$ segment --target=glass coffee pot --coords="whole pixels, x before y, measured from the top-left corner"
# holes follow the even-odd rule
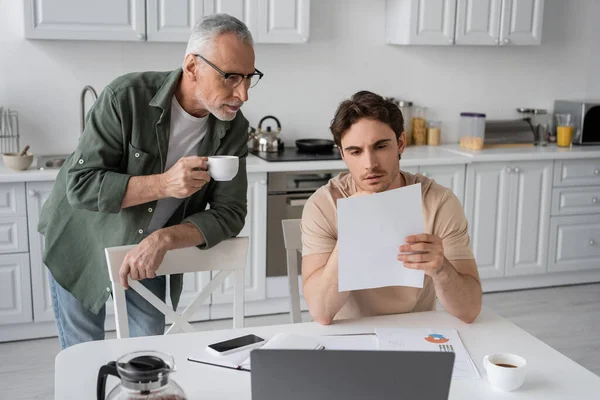
[[[175,369],[174,360],[171,355],[153,351],[137,351],[123,356],[116,361],[112,361],[100,368],[97,383],[97,400],[139,400],[143,399],[160,400],[186,400],[185,394],[179,385],[168,377]],[[121,382],[105,397],[107,375],[112,375],[120,378]]]

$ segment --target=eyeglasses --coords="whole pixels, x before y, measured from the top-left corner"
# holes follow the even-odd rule
[[[257,69],[255,69],[255,72],[250,74],[245,75],[240,73],[231,73],[223,71],[215,65],[199,54],[194,54],[194,56],[197,56],[214,69],[223,77],[226,85],[232,88],[234,88],[238,86],[245,80],[249,82],[249,88],[256,86],[264,74]]]

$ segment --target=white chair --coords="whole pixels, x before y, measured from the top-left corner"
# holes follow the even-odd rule
[[[284,240],[286,251],[288,280],[288,284],[290,296],[290,307],[292,323],[297,323],[301,322],[301,318],[300,297],[298,281],[298,252],[301,252],[302,247],[300,223],[301,219],[290,219],[286,220],[282,220],[282,224]]]
[[[217,275],[213,278],[180,315],[157,297],[139,282],[129,278],[130,289],[134,290],[174,322],[165,334],[180,332],[194,332],[195,330],[188,321],[198,306],[202,305],[209,297],[224,281],[229,275],[234,274],[233,328],[242,328],[244,316],[244,270],[246,263],[249,239],[246,237],[227,239],[210,249],[204,250],[192,247],[168,251],[162,263],[156,272],[156,276],[183,273],[209,271],[219,271]],[[117,337],[122,338],[129,337],[129,330],[126,305],[125,291],[119,282],[119,270],[126,255],[135,245],[106,248],[105,251],[112,288],[116,323]]]

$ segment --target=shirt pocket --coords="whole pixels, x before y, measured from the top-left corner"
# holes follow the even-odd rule
[[[138,175],[149,175],[153,173],[155,164],[157,157],[153,155],[136,148],[129,142],[129,150],[127,166],[127,174],[135,176]]]

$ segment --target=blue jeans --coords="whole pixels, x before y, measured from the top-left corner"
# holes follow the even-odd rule
[[[95,340],[103,340],[105,336],[104,324],[106,313],[106,308],[104,304],[97,315],[83,305],[66,290],[56,282],[51,273],[48,272],[53,309],[58,330],[59,340],[62,349],[66,348],[79,343]],[[165,316],[136,292],[132,289],[125,290],[127,307],[129,328],[131,337],[164,334],[165,324]],[[142,280],[140,282],[161,300],[165,302],[166,290],[166,276],[160,276],[155,278]]]

